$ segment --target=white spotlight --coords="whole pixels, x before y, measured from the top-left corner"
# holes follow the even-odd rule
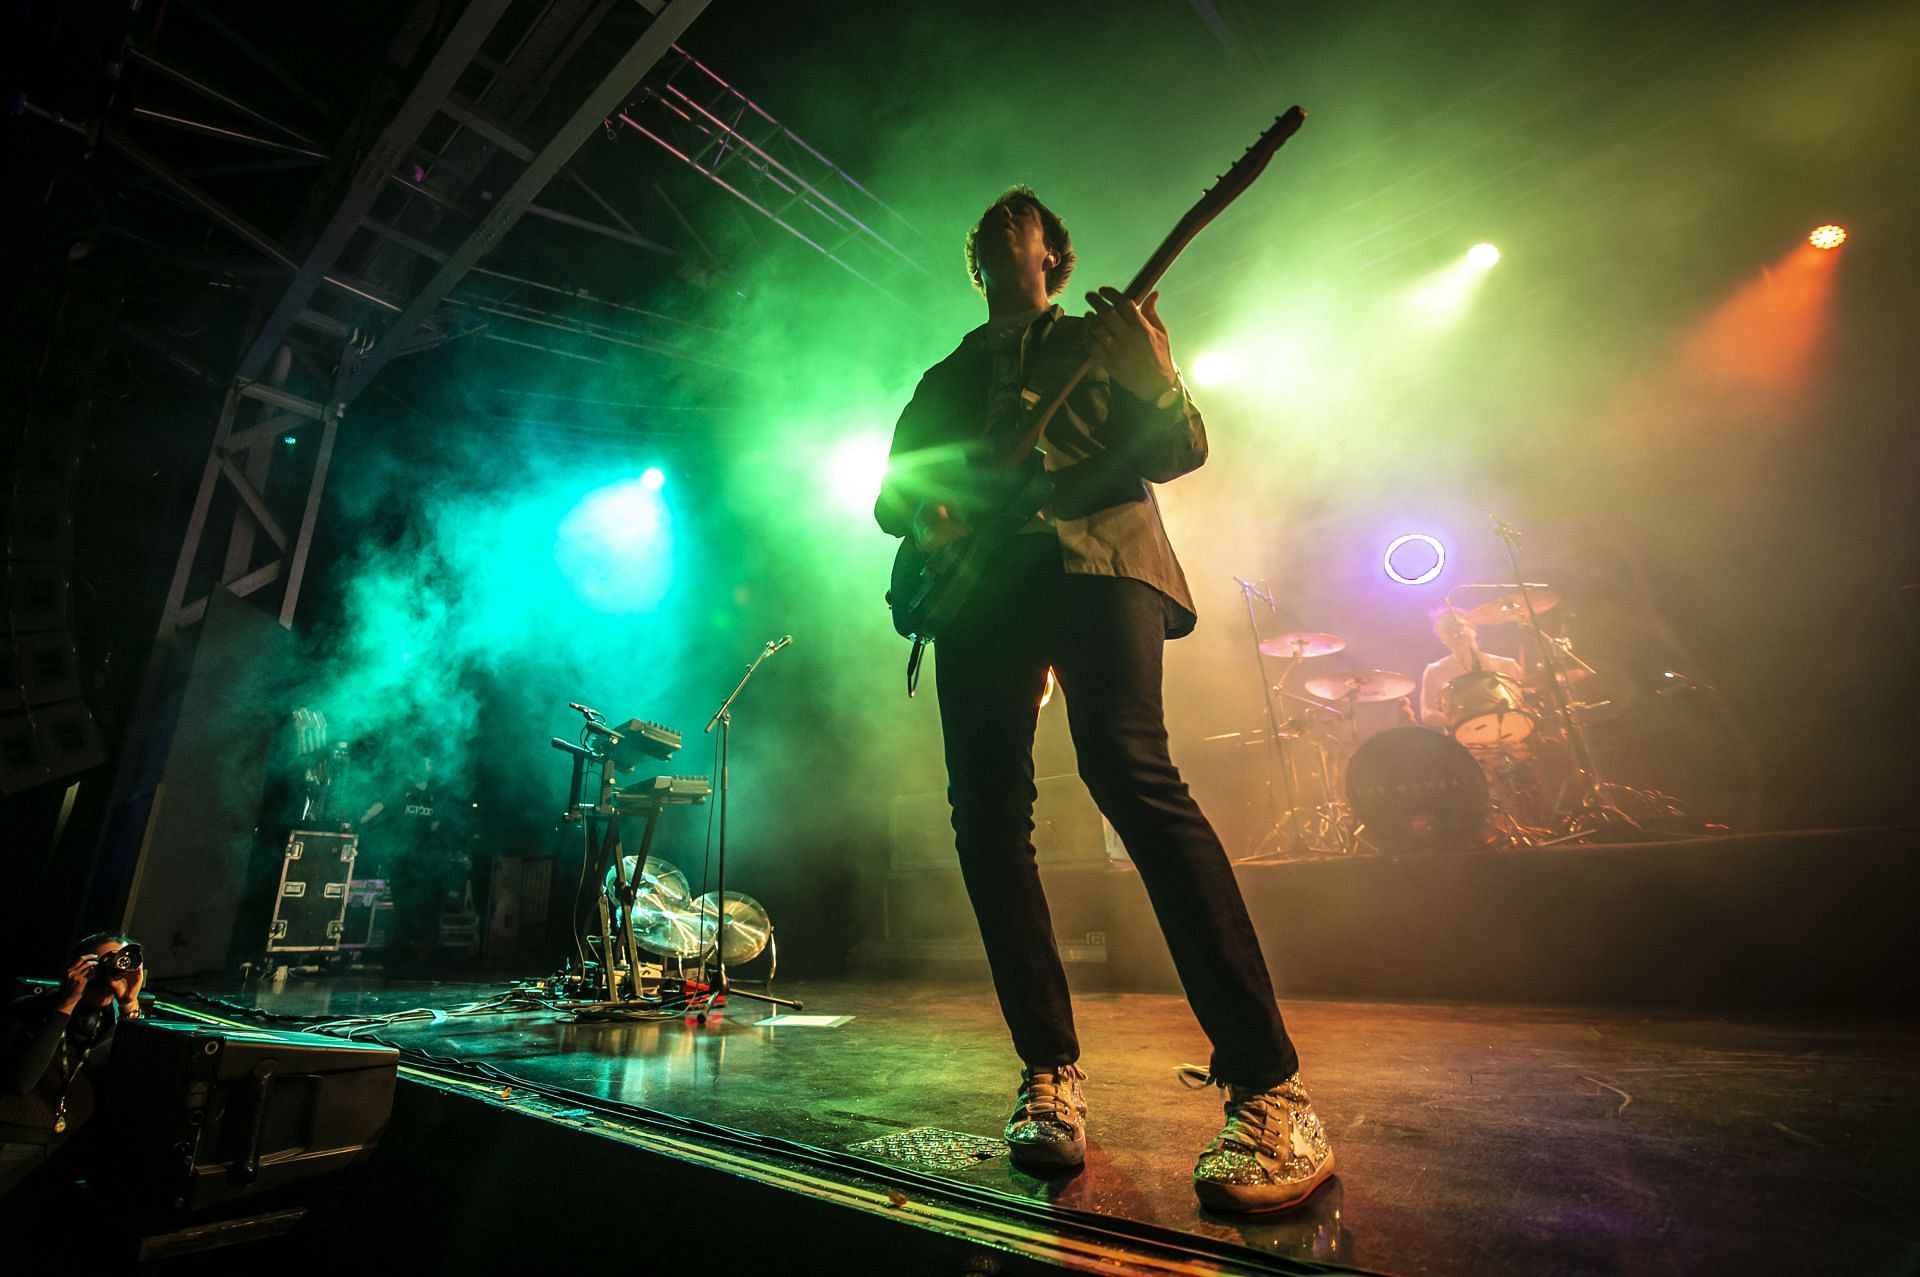
[[[1501,257],[1499,249],[1490,242],[1482,242],[1472,247],[1467,254],[1467,260],[1470,265],[1479,269],[1488,269],[1498,263]]]
[[[1234,379],[1238,372],[1238,362],[1233,356],[1222,352],[1208,352],[1197,356],[1187,370],[1195,385],[1210,386],[1223,384]]]

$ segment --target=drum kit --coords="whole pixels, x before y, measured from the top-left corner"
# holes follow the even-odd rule
[[[1514,563],[1513,582],[1459,585],[1447,597],[1447,608],[1475,630],[1517,625],[1530,658],[1525,666],[1472,652],[1440,695],[1442,731],[1419,725],[1411,700],[1417,680],[1397,671],[1358,667],[1312,673],[1349,645],[1342,635],[1315,630],[1260,637],[1254,625],[1282,811],[1255,857],[1448,850],[1496,846],[1544,846],[1601,836],[1633,836],[1674,829],[1687,820],[1673,799],[1659,791],[1608,784],[1599,775],[1586,736],[1585,721],[1608,703],[1577,700],[1575,688],[1596,673],[1564,636],[1547,633],[1540,619],[1563,602],[1558,590],[1521,577],[1511,528],[1496,521]],[[1401,701],[1403,725],[1362,739],[1355,714],[1359,704]],[[1252,601],[1272,599],[1241,579],[1253,623]],[[1266,684],[1268,657],[1284,663],[1279,681]],[[1472,606],[1454,607],[1458,590],[1484,594]]]

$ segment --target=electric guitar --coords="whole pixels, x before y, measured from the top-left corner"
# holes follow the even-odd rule
[[[909,697],[915,693],[923,650],[956,615],[995,552],[1030,522],[1051,496],[1054,483],[1037,467],[1002,506],[984,515],[969,510],[970,533],[930,554],[922,554],[911,535],[904,537],[894,559],[888,600],[897,633],[914,641],[907,672]],[[1124,291],[1136,305],[1150,292],[1185,247],[1259,176],[1276,152],[1304,124],[1305,112],[1296,105],[1279,117],[1180,219]],[[1013,410],[1025,419],[989,433],[1015,441],[990,463],[1008,472],[1020,469],[1038,446],[1054,416],[1095,363],[1092,355],[1047,396],[1024,401]]]

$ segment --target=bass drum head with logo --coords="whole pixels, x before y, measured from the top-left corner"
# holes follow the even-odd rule
[[[1454,851],[1475,848],[1485,843],[1492,809],[1487,778],[1470,752],[1450,737],[1411,726],[1378,734],[1361,745],[1348,766],[1347,799],[1364,838],[1385,850],[1396,852]]]

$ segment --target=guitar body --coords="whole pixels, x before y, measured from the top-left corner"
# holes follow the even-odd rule
[[[903,538],[895,556],[887,599],[896,631],[905,638],[931,641],[947,627],[980,581],[995,553],[1030,522],[1050,498],[1054,484],[1044,473],[1035,473],[1022,485],[1018,493],[987,522],[964,537],[927,556],[916,547],[911,536]]]

